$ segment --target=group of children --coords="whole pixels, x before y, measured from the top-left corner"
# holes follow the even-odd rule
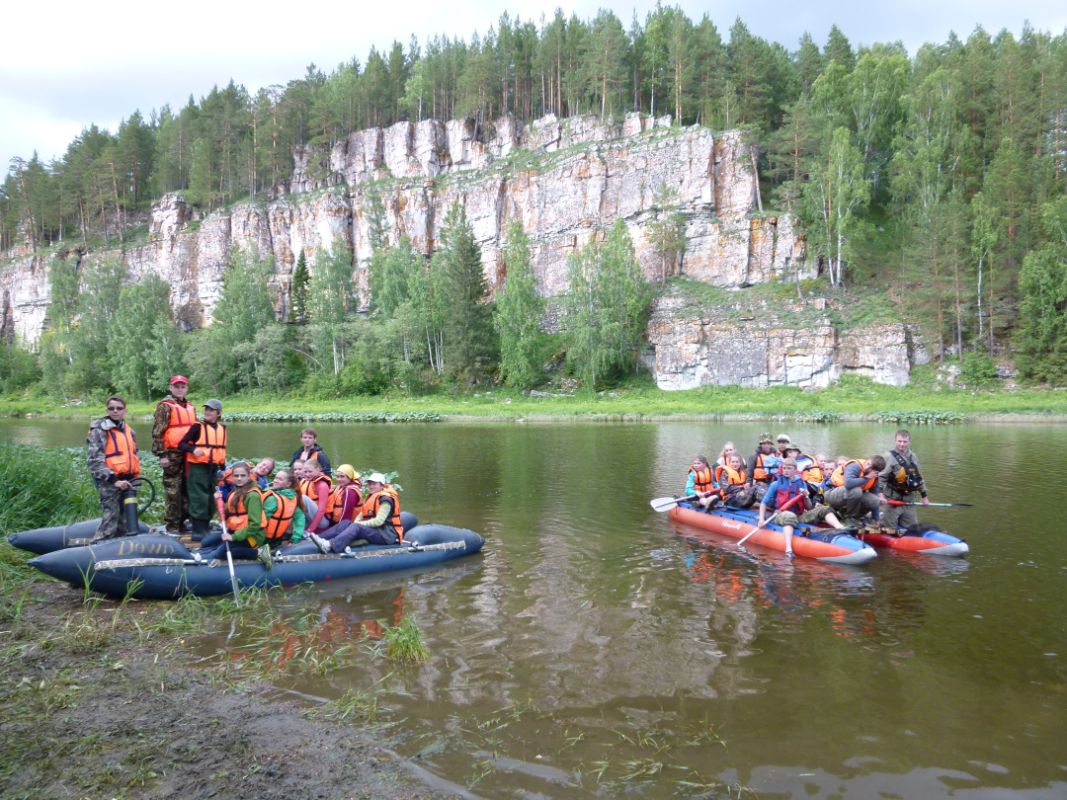
[[[787,434],[780,434],[775,442],[768,433],[761,436],[756,452],[747,464],[731,442],[727,442],[713,467],[703,455],[696,457],[690,466],[685,495],[706,510],[721,505],[731,508],[747,508],[759,503],[759,527],[774,519],[786,534],[786,553],[792,555],[791,538],[793,530],[798,523],[825,523],[834,528],[884,526],[896,531],[898,523],[916,524],[914,513],[906,515],[900,507],[911,505],[905,501],[916,492],[921,493],[923,505],[928,503],[926,489],[910,446],[910,433],[901,429],[896,435],[895,448],[885,455],[875,455],[864,461],[843,456],[831,460],[825,454],[808,455],[795,446]],[[888,502],[894,505],[892,520],[883,519],[882,506]],[[844,525],[839,518],[839,514],[845,517]]]
[[[272,551],[299,542],[308,536],[322,553],[352,554],[351,548],[372,544],[396,544],[404,540],[399,498],[395,489],[381,473],[372,473],[364,478],[349,464],[342,464],[332,471],[328,458],[316,441],[316,432],[309,427],[301,433],[302,447],[295,452],[289,469],[274,471],[275,461],[266,458],[256,464],[244,461],[234,462],[220,475],[216,497],[223,523],[222,530],[204,538],[193,559],[210,565],[225,557],[227,548],[233,558],[258,559],[269,569],[273,563]]]

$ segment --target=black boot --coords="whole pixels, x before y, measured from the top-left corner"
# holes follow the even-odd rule
[[[192,531],[191,536],[193,542],[201,542],[205,538],[209,531],[209,520],[203,520],[193,519],[191,522]]]

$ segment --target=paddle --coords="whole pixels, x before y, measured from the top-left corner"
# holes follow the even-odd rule
[[[737,543],[738,548],[743,546],[745,542],[757,532],[769,524],[783,512],[787,510],[806,495],[798,494],[792,499],[788,501],[770,517],[762,523],[756,526]]]
[[[655,511],[660,512],[666,511],[683,502],[692,501],[700,498],[696,494],[682,497],[664,497],[656,498],[650,501],[650,505]]]
[[[909,502],[889,499],[884,501],[887,505],[897,506],[934,507],[942,508],[957,507],[973,507],[973,504],[956,502],[954,503],[930,503],[924,504],[920,502]]]
[[[224,542],[231,585],[235,600],[235,606],[240,607],[240,598],[231,551],[230,550],[229,541],[224,538]],[[224,536],[228,534],[225,518],[225,511],[221,497],[217,497],[216,502],[220,517],[220,522]]]

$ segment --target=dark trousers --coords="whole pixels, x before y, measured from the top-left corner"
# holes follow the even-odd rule
[[[212,517],[214,508],[214,495],[218,466],[210,464],[195,463],[188,465],[186,477],[187,510],[190,519],[195,520],[209,521]]]
[[[202,542],[200,550],[202,559],[206,561],[214,559],[225,560],[226,554],[226,544],[222,539],[222,532],[216,532],[207,536]],[[232,557],[236,559],[256,560],[258,556],[258,550],[243,542],[231,541],[229,546]]]

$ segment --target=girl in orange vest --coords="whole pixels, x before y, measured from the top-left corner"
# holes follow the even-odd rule
[[[403,543],[403,528],[400,516],[400,505],[399,498],[395,490],[380,473],[372,473],[366,480],[368,495],[359,515],[345,530],[328,541],[317,535],[311,537],[324,553],[343,552],[354,542],[388,545]]]
[[[317,533],[331,526],[331,521],[326,514],[333,486],[332,480],[322,472],[319,462],[315,459],[310,459],[304,462],[304,470],[306,483],[302,485],[302,491],[310,502],[308,509],[310,520],[307,525],[307,531]]]

